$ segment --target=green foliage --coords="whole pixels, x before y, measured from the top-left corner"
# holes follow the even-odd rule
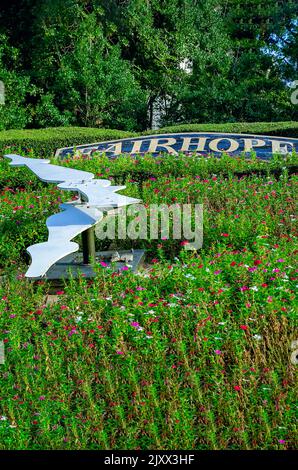
[[[68,126],[71,120],[71,113],[67,112],[61,113],[59,109],[54,102],[54,95],[50,93],[40,95],[40,99],[36,106],[32,112],[33,117],[35,126],[38,128],[65,126]]]
[[[297,107],[293,106],[290,100],[290,91],[285,81],[284,71],[286,62],[288,76],[295,77],[297,73],[297,58],[293,45],[297,43],[297,6],[296,2],[253,0],[248,2],[243,0],[229,0],[225,2],[216,2],[218,6],[215,10],[218,16],[214,33],[209,25],[214,25],[209,17],[208,29],[214,37],[214,47],[208,34],[208,47],[212,49],[206,55],[206,68],[201,57],[203,46],[193,49],[200,52],[193,54],[193,71],[177,88],[172,108],[169,112],[168,123],[175,123],[181,121],[217,122],[251,121],[271,121],[297,119]],[[219,53],[215,57],[216,42],[219,46]],[[292,41],[291,47],[287,47],[289,35]],[[208,61],[213,57],[217,60],[208,65]]]
[[[1,153],[7,152],[7,148],[18,150],[21,154],[25,154],[34,152],[42,156],[53,156],[58,148],[73,146],[88,142],[89,143],[126,138],[136,134],[118,130],[77,127],[58,127],[54,128],[15,131],[14,130],[0,132],[0,149]]]
[[[287,122],[238,122],[219,124],[209,123],[211,124],[203,123],[183,123],[171,126],[164,127],[154,132],[159,133],[164,133],[171,132],[175,133],[184,132],[211,132],[234,133],[259,134],[265,135],[280,136],[298,138],[298,122],[289,121]],[[152,131],[150,131],[151,135]]]
[[[37,20],[37,28],[35,40],[38,44],[33,54],[33,75],[45,85],[48,95],[47,101],[51,98],[51,110],[55,118],[59,108],[63,111],[63,116],[67,116],[67,122],[90,127],[107,127],[112,126],[128,130],[140,128],[145,109],[145,96],[133,75],[131,64],[121,58],[121,51],[118,45],[111,44],[104,35],[102,23],[102,11],[99,7],[88,13],[83,6],[74,1],[66,2],[57,0],[52,3],[42,2],[38,5]],[[43,119],[42,123],[37,109],[36,121],[45,126],[51,126],[50,116],[46,119],[47,114],[43,113]],[[55,61],[55,70],[51,67]],[[40,20],[47,18],[46,23]]]
[[[298,107],[291,102],[290,82],[297,79],[297,2],[269,0],[189,0],[145,1],[91,0],[87,2],[56,0],[20,0],[2,6],[0,14],[0,34],[4,33],[8,39],[5,47],[7,52],[1,56],[2,68],[0,72],[7,82],[8,95],[11,108],[1,109],[0,128],[41,127],[68,125],[117,128],[132,131],[139,131],[150,128],[158,121],[163,126],[185,122],[228,122],[289,121],[298,119]],[[18,65],[12,57],[19,57]]]
[[[5,89],[5,104],[0,104],[0,131],[4,129],[20,129],[26,127],[29,121],[29,116],[27,111],[26,100],[27,95],[32,89],[29,76],[25,75],[18,63],[20,59],[19,55],[19,51],[15,48],[8,45],[6,37],[0,33],[0,81],[3,82]]]

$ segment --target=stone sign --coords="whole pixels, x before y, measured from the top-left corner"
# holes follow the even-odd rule
[[[81,145],[74,147],[62,148],[57,150],[56,156],[63,159],[79,153],[90,156],[96,152],[104,153],[111,158],[115,158],[121,154],[126,154],[135,155],[149,153],[155,156],[163,152],[177,156],[179,152],[186,154],[190,154],[195,153],[203,156],[212,154],[218,157],[224,152],[234,156],[244,154],[248,157],[253,151],[259,159],[269,160],[273,154],[286,154],[294,151],[298,151],[298,139],[279,137],[255,135],[237,134],[205,133],[181,133],[179,134],[167,134],[128,138],[119,140]]]

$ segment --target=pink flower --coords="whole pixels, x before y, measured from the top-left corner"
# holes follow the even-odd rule
[[[125,352],[119,350],[115,352],[119,355],[123,355],[124,353]]]
[[[40,401],[44,401],[45,400],[45,396],[40,396],[39,399]]]
[[[281,444],[285,444],[287,442],[285,440],[281,439],[277,441]]]
[[[101,260],[100,265],[103,267],[108,267],[108,264],[102,261]]]
[[[249,290],[249,287],[247,286],[242,286],[241,288],[240,286],[240,291],[243,291],[241,292]]]
[[[215,350],[215,352],[214,350],[215,354],[220,355],[222,354],[222,351],[220,350]]]
[[[122,272],[123,271],[128,271],[129,269],[129,267],[128,266],[124,266],[120,268]]]
[[[75,334],[79,334],[78,333],[75,328],[72,328],[68,335],[70,337]]]

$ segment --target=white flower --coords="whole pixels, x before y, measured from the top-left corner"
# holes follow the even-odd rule
[[[190,280],[195,280],[196,279],[193,275],[189,274],[185,274],[184,277],[187,278],[192,279]]]
[[[254,286],[250,287],[250,290],[252,290],[256,292],[258,291],[258,287],[257,286]]]
[[[78,323],[82,320],[82,316],[80,315],[79,315],[75,318],[75,322]]]
[[[253,338],[257,340],[261,340],[262,338],[262,336],[257,334],[253,335]]]
[[[8,418],[5,416],[0,416],[0,421],[6,421]]]
[[[219,322],[218,325],[225,325],[227,323],[225,322]]]

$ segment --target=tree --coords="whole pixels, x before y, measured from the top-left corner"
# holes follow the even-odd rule
[[[16,48],[9,46],[7,39],[4,34],[0,34],[0,80],[3,84],[5,93],[5,102],[0,105],[0,130],[15,128],[18,129],[24,128],[30,121],[30,117],[26,103],[26,99],[29,93],[33,93],[33,89],[30,85],[30,78],[22,72],[18,65],[19,59],[19,52]]]
[[[33,42],[38,41],[39,45],[34,52],[33,76],[46,92],[51,93],[56,106],[66,115],[71,116],[70,122],[85,126],[110,126],[122,129],[136,129],[141,128],[145,110],[145,94],[141,89],[134,77],[131,65],[121,57],[120,46],[110,44],[104,35],[102,21],[103,12],[100,8],[90,9],[70,0],[66,2],[57,0],[51,3],[44,1],[39,7],[37,18],[37,32]]]

